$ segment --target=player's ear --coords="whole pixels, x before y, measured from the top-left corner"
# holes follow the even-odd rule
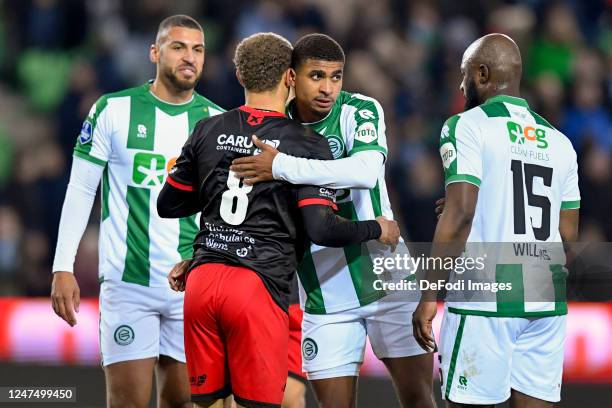
[[[292,69],[290,67],[285,73],[283,76],[284,85],[288,88],[289,88],[292,86],[291,77],[290,79]]]
[[[236,71],[236,77],[241,86],[245,87],[244,86],[244,84],[241,77],[240,73],[237,68]]]
[[[150,48],[149,57],[151,62],[155,64],[157,64],[159,61],[159,50],[156,44],[151,44]]]
[[[490,71],[488,66],[484,64],[480,64],[478,68],[478,82],[479,84],[483,84],[489,81],[490,77]]]
[[[288,76],[289,84],[292,87],[296,86],[295,85],[296,73],[295,69],[291,68],[290,67]]]

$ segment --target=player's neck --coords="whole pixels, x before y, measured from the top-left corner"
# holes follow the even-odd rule
[[[193,89],[185,90],[186,91],[179,90],[167,85],[161,80],[157,77],[150,87],[150,91],[159,99],[165,102],[173,104],[180,104],[188,102],[192,99],[193,95]]]
[[[285,109],[286,98],[284,99],[276,90],[268,92],[245,92],[245,105],[253,108],[278,112],[284,113]]]
[[[491,92],[487,97],[485,100],[487,100],[493,97],[501,95],[509,96],[514,97],[521,98],[519,86],[508,86],[501,89],[496,89]]]
[[[325,118],[330,112],[321,113],[313,110],[307,105],[301,105],[296,97],[294,107],[295,119],[302,123],[314,123],[319,121]]]

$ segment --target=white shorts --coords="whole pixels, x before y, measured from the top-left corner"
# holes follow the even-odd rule
[[[560,396],[564,351],[566,316],[555,316],[536,318],[489,317],[472,315],[461,315],[445,311],[440,334],[441,339],[439,352],[442,398],[456,403],[486,405],[501,403],[509,398],[512,389],[541,400],[558,403]]]
[[[186,362],[185,358],[183,334],[183,293],[173,291],[169,287],[147,287],[131,283],[112,281],[105,281],[101,284],[100,295],[100,347],[103,366],[124,361],[142,359],[165,355],[181,362]]]
[[[388,296],[382,299],[365,306],[345,311],[321,315],[304,313],[302,325],[302,348],[303,370],[310,380],[348,376],[357,376],[364,356],[367,335],[374,353],[379,359],[404,357],[424,354],[425,352],[415,341],[412,329],[412,314],[418,303],[401,301]]]

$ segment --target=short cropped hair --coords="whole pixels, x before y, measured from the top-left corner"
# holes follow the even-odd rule
[[[167,31],[174,27],[181,27],[199,30],[201,32],[204,34],[204,30],[201,26],[196,20],[189,16],[181,14],[166,17],[159,25],[156,37],[156,43],[159,43],[164,35],[166,35]]]
[[[332,38],[324,34],[318,33],[308,34],[300,38],[295,44],[292,57],[291,67],[295,69],[300,65],[309,59],[345,63],[345,55],[341,46]]]
[[[243,86],[249,91],[257,92],[261,92],[273,90],[277,86],[283,75],[290,67],[292,52],[292,47],[289,41],[283,37],[273,33],[259,33],[250,36],[242,40],[237,46],[234,57],[234,63],[242,81]]]

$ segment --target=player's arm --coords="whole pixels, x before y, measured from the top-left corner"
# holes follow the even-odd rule
[[[193,148],[193,142],[202,127],[198,125],[188,139],[182,149],[180,156],[178,157],[174,166],[170,171],[163,187],[158,197],[157,204],[157,210],[160,217],[165,218],[180,218],[189,216],[197,213],[202,210],[199,201],[198,191],[195,187],[197,183],[197,162]]]
[[[191,186],[177,184],[169,176],[158,197],[157,204],[157,209],[158,213],[161,218],[183,218],[197,213],[201,211],[197,193],[192,190],[187,188]]]
[[[564,242],[574,242],[578,239],[579,217],[579,209],[570,209],[566,210],[560,210],[560,220],[559,229],[561,237]]]
[[[265,181],[276,180],[286,181],[292,184],[301,185],[319,185],[334,189],[351,188],[362,188],[367,189],[374,188],[384,163],[384,155],[376,151],[364,151],[358,152],[353,156],[335,160],[323,160],[300,158],[281,153],[275,148],[262,142],[254,136],[253,139],[254,143],[262,152],[258,155],[239,158],[234,160],[230,169],[235,172],[237,177],[245,179],[245,183],[250,185]]]
[[[52,304],[54,312],[71,326],[77,324],[75,313],[78,313],[80,300],[80,291],[73,273],[73,266],[79,244],[87,225],[95,197],[97,188],[102,177],[103,167],[75,156],[73,160],[70,179],[67,189],[61,215],[55,254],[52,270],[53,274],[51,293]]]
[[[72,326],[77,323],[75,312],[79,313],[80,291],[73,273],[73,266],[79,244],[88,222],[98,186],[111,151],[110,135],[112,130],[112,125],[106,105],[106,101],[103,97],[92,108],[83,126],[75,146],[73,162],[60,220],[55,255],[52,268],[53,276],[51,292],[52,307],[55,313]]]
[[[449,184],[446,188],[446,202],[444,210],[440,217],[434,233],[432,249],[430,256],[435,259],[439,257],[445,260],[447,257],[454,258],[460,255],[464,248],[471,229],[476,207],[478,197],[479,187],[471,183],[459,182]],[[431,282],[441,280],[447,281],[449,272],[443,269],[441,270],[432,270],[427,274],[426,279]],[[424,291],[421,300],[428,301],[434,301],[437,295],[437,291]]]
[[[445,202],[445,206],[435,230],[433,242],[446,243],[457,243],[461,246],[465,245],[470,231],[475,211],[478,195],[479,187],[469,183],[459,182],[450,184],[446,187]]]
[[[437,259],[455,258],[460,255],[464,248],[469,235],[477,203],[482,169],[481,143],[476,126],[464,120],[460,120],[460,116],[455,116],[446,121],[441,133],[440,142],[440,152],[444,169],[446,190],[444,207],[435,230],[430,257]],[[422,292],[420,301],[413,315],[413,329],[415,338],[421,347],[428,351],[435,351],[435,341],[432,329],[433,320],[436,314],[437,307],[436,300],[438,290],[427,290]],[[428,270],[425,278],[430,282],[448,279],[448,270]]]
[[[326,161],[293,157],[279,152],[272,165],[272,172],[274,179],[286,181],[295,184],[315,184],[336,189],[347,189],[354,188],[369,189],[374,188],[384,164],[384,155],[375,151],[361,151],[350,157]]]
[[[353,103],[355,110],[352,117],[347,118],[343,125],[345,136],[340,143],[345,146],[349,157],[331,161],[300,158],[281,153],[270,147],[260,148],[263,153],[257,156],[242,158],[234,160],[231,170],[237,172],[237,177],[245,177],[245,183],[252,184],[262,181],[280,180],[299,185],[318,185],[336,189],[358,188],[369,189],[374,188],[383,168],[387,152],[384,117],[382,108],[376,100],[360,96],[354,98]]]
[[[329,247],[342,247],[376,239],[385,244],[395,247],[398,243],[400,232],[396,222],[379,216],[376,220],[360,221],[352,221],[339,216],[334,213],[334,209],[338,209],[333,201],[334,191],[325,188],[310,186],[300,187],[298,204],[300,208],[307,235],[315,244]]]
[[[482,170],[481,144],[478,129],[468,121],[458,116],[453,116],[444,124],[440,138],[440,153],[444,169],[445,183],[445,199],[442,212],[434,236],[434,242],[445,243],[457,243],[463,246],[467,240],[475,212]]]

